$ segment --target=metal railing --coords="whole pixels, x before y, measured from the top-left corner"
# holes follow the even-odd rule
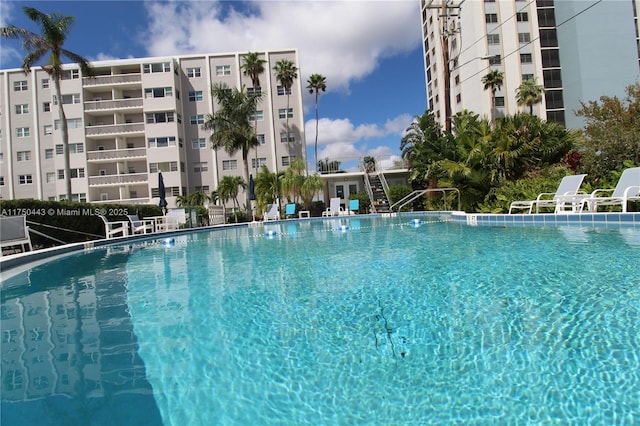
[[[133,73],[131,74],[123,74],[115,75],[101,76],[87,77],[83,78],[83,86],[104,85],[109,85],[123,83],[136,83],[142,81],[142,75],[139,73]]]
[[[457,193],[457,210],[460,211],[461,204],[460,199],[460,191],[456,188],[431,188],[433,189],[418,190],[414,191],[392,205],[390,206],[390,210],[394,210],[397,205],[396,211],[400,211],[404,206],[412,202],[418,198],[428,193],[433,192],[442,192],[444,196],[447,192],[452,191]],[[444,206],[446,211],[446,197]]]
[[[85,132],[87,136],[93,136],[109,134],[127,133],[138,132],[144,132],[145,128],[145,123],[132,123],[130,124],[119,124],[109,125],[89,126],[85,127]]]
[[[91,151],[87,151],[87,161],[110,160],[127,159],[138,158],[142,158],[146,157],[147,153],[147,148],[130,148],[128,149],[102,150]]]
[[[121,174],[98,176],[90,176],[88,179],[89,186],[108,185],[130,184],[141,183],[147,183],[149,174],[145,172],[143,173],[135,173]]]
[[[131,98],[129,99],[118,99],[110,100],[90,101],[84,102],[84,109],[87,111],[92,111],[110,109],[133,108],[143,108],[143,98]]]

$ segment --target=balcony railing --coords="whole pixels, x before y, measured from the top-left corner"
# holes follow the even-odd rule
[[[101,135],[116,134],[138,132],[144,132],[145,123],[131,123],[129,124],[99,125],[100,126],[89,126],[85,127],[85,131],[87,136],[96,136]]]
[[[133,148],[129,149],[104,150],[92,151],[87,151],[87,161],[96,161],[130,159],[147,157],[146,156],[147,151],[146,148]]]
[[[366,165],[363,157],[353,158],[355,157],[334,157],[330,158],[321,158],[322,164],[322,170],[317,171],[323,175],[332,174],[366,172]],[[404,160],[399,156],[386,156],[382,157],[375,157],[375,171],[378,172],[390,170],[404,170],[409,168],[408,161]],[[317,166],[312,162],[308,162],[308,171],[311,173],[317,170]]]
[[[120,99],[112,100],[90,101],[84,103],[84,109],[87,111],[91,111],[112,109],[133,108],[142,108],[143,104],[143,98],[134,98],[132,99]]]
[[[122,75],[99,76],[91,77],[87,77],[83,78],[83,83],[85,86],[102,85],[109,85],[127,83],[134,83],[139,82],[140,84],[142,79],[141,74],[120,74]]]
[[[147,183],[149,174],[145,172],[143,173],[135,173],[99,176],[91,176],[88,178],[89,186],[109,186],[125,184],[134,184]]]

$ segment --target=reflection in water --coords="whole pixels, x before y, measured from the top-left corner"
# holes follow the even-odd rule
[[[145,367],[137,352],[137,344],[126,304],[126,276],[123,268],[129,253],[122,250],[109,253],[98,249],[93,253],[69,257],[31,270],[27,279],[26,273],[11,278],[3,283],[1,312],[2,328],[2,407],[0,424],[62,424],[66,425],[105,424],[162,424],[150,385],[145,377]],[[55,277],[65,277],[63,282],[54,281]]]

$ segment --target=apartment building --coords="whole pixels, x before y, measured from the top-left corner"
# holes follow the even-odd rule
[[[60,200],[65,198],[64,149],[61,136],[57,102],[63,102],[69,131],[69,142],[72,196],[75,201],[141,204],[158,203],[158,172],[162,172],[169,207],[175,206],[175,197],[198,191],[210,193],[224,176],[243,176],[242,153],[231,156],[223,150],[214,151],[209,140],[212,132],[201,129],[208,114],[213,114],[217,104],[210,94],[211,84],[219,82],[248,90],[260,90],[266,94],[258,109],[255,119],[260,147],[251,153],[250,172],[255,175],[264,164],[272,171],[285,170],[294,158],[305,158],[306,150],[302,101],[302,86],[298,77],[288,94],[276,79],[274,67],[279,60],[289,60],[299,66],[297,50],[259,52],[265,63],[260,88],[254,88],[250,78],[242,74],[243,53],[211,54],[160,57],[93,62],[95,77],[84,76],[75,64],[64,65],[65,75],[61,83],[61,100],[56,99],[53,82],[45,72],[37,67],[26,76],[21,69],[0,70],[0,196],[4,199],[25,199]]]
[[[543,102],[534,106],[534,114],[544,119],[560,122],[571,128],[581,128],[584,123],[575,113],[581,106],[581,102],[596,100],[603,95],[623,97],[627,86],[640,81],[640,68],[638,18],[640,0],[421,0],[422,35],[428,104],[441,124],[445,127],[447,117],[465,109],[490,118],[492,111],[491,94],[483,88],[482,78],[492,70],[501,70],[504,76],[502,87],[496,92],[495,113],[497,117],[513,114],[527,109],[517,104],[516,92],[522,81],[534,78],[544,87]]]

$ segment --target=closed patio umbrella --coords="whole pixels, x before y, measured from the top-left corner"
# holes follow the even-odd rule
[[[164,183],[163,177],[161,172],[160,171],[158,175],[159,193],[159,205],[162,209],[164,214],[167,205],[166,196],[166,189]]]

